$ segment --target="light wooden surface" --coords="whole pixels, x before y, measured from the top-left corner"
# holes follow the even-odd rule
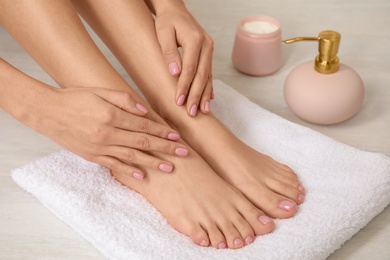
[[[363,150],[383,153],[390,157],[390,51],[389,47],[390,37],[390,0],[361,1],[334,0],[322,1],[316,0],[308,1],[300,0],[294,1],[282,0],[273,2],[253,0],[240,1],[228,0],[187,0],[187,6],[216,42],[213,67],[214,78],[222,80],[261,106],[287,119],[314,129],[339,141]],[[361,76],[366,86],[366,95],[363,108],[357,116],[346,122],[332,126],[320,126],[309,124],[295,117],[288,108],[283,97],[283,82],[289,71],[302,62],[313,59],[317,52],[317,46],[313,43],[298,43],[294,45],[284,46],[284,66],[276,73],[267,77],[250,77],[237,72],[232,66],[230,59],[236,26],[242,17],[258,14],[268,15],[281,20],[284,39],[299,36],[317,36],[320,31],[327,29],[339,31],[342,35],[339,57],[342,62],[354,68]],[[0,110],[0,259],[105,259],[98,251],[69,227],[43,207],[37,200],[19,188],[10,177],[11,170],[60,149],[49,140],[24,126]],[[328,259],[390,259],[390,207],[387,208]],[[0,26],[0,56],[21,70],[38,79],[50,84],[56,85],[15,43]],[[124,71],[99,41],[99,44],[120,73],[128,79]]]

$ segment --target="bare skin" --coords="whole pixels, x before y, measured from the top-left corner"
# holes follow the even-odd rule
[[[223,179],[241,191],[255,205],[274,218],[287,218],[293,216],[297,211],[297,205],[302,203],[304,198],[304,190],[293,170],[269,157],[250,148],[233,135],[222,123],[211,114],[206,115],[200,114],[195,118],[188,117],[186,111],[177,107],[173,101],[177,80],[169,75],[166,71],[151,17],[147,15],[148,11],[144,5],[133,6],[126,2],[108,8],[104,1],[91,1],[86,0],[73,2],[79,11],[110,48],[140,88],[154,109],[166,120],[181,133],[181,135]],[[142,18],[144,27],[141,33],[134,25]],[[82,10],[89,10],[95,7],[99,12],[85,12]],[[155,77],[146,76],[153,70]],[[116,16],[107,20],[114,12]],[[138,40],[137,44],[133,44],[134,39]],[[156,85],[161,91],[156,91]]]
[[[74,1],[77,8],[118,58],[145,95],[152,107],[148,106],[111,66],[93,43],[78,17],[71,3],[67,1],[54,1],[49,4],[45,1],[27,2],[22,10],[8,6],[3,6],[3,24],[14,37],[47,72],[63,87],[99,87],[120,90],[130,93],[136,102],[148,108],[150,118],[160,123],[169,124],[175,128],[189,145],[189,155],[186,159],[153,152],[149,153],[173,163],[175,167],[173,174],[163,174],[154,169],[145,169],[147,179],[139,181],[122,172],[113,172],[114,176],[123,184],[137,191],[147,198],[168,220],[177,230],[191,237],[195,243],[204,246],[239,248],[253,241],[255,235],[260,235],[271,232],[275,225],[267,215],[277,218],[286,218],[294,215],[304,193],[303,189],[293,171],[287,167],[248,147],[227,130],[212,114],[206,115],[200,113],[196,118],[190,118],[185,108],[176,106],[175,99],[177,79],[172,77],[168,72],[158,42],[150,12],[142,1],[119,1],[114,5],[106,1]],[[27,4],[31,3],[30,8],[38,8],[41,15],[38,20]],[[83,10],[94,10],[94,12],[84,12]],[[19,28],[26,28],[21,33]],[[47,25],[45,31],[42,24]]]

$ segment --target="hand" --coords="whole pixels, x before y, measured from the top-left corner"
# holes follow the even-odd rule
[[[173,1],[155,6],[156,17],[155,24],[157,36],[169,71],[173,76],[179,76],[176,95],[176,104],[180,106],[187,102],[187,111],[190,116],[197,116],[198,106],[202,112],[206,114],[210,111],[210,100],[213,99],[212,74],[212,66],[213,42],[211,38],[198,23],[185,7],[182,1]],[[183,57],[182,59],[178,47],[182,47]]]
[[[102,165],[113,171],[129,174],[138,179],[142,179],[145,174],[140,168],[155,168],[165,172],[170,172],[174,169],[172,164],[148,153],[152,151],[186,157],[188,152],[184,145],[176,142],[180,137],[177,132],[168,127],[155,122],[145,117],[148,112],[146,108],[134,100],[128,93],[96,88],[72,88],[56,90],[53,98],[47,99],[47,103],[41,115],[43,120],[38,130],[62,146],[85,159]]]

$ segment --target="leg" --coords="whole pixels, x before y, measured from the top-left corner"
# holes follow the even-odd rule
[[[154,170],[147,170],[147,180],[139,181],[129,176],[119,173],[112,173],[120,182],[142,194],[160,211],[177,230],[191,237],[194,242],[203,246],[212,245],[218,248],[238,248],[253,241],[254,235],[269,233],[274,227],[274,223],[261,211],[251,203],[235,188],[223,181],[194,150],[190,150],[190,156],[184,159],[166,155],[158,155],[162,158],[173,162],[176,166],[173,174],[163,174]],[[25,1],[23,8],[18,8],[13,1],[0,1],[0,20],[7,29],[37,61],[62,86],[104,87],[127,91],[132,94],[137,101],[147,106],[136,93],[120,76],[111,66],[94,44],[88,35],[70,1]],[[149,108],[152,116],[156,121],[163,122],[161,118]]]
[[[176,79],[170,76],[167,72],[157,39],[152,18],[146,6],[140,3],[136,7],[128,1],[122,1],[114,5],[101,1],[83,0],[85,1],[73,1],[78,10],[114,53],[145,95],[152,107],[172,125],[176,127],[185,139],[209,164],[222,177],[229,183],[237,188],[257,206],[273,217],[280,218],[292,217],[297,211],[297,204],[303,203],[304,195],[304,190],[295,174],[290,168],[275,161],[271,158],[255,151],[240,141],[213,116],[200,114],[195,118],[189,118],[185,110],[175,105],[175,87],[177,83]],[[138,29],[142,20],[142,30]]]

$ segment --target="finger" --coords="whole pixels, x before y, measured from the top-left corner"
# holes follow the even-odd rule
[[[138,150],[125,147],[121,146],[110,146],[106,149],[107,155],[111,156],[119,159],[127,164],[141,166],[147,168],[158,170],[168,173],[172,172],[174,167],[172,163],[166,161],[154,156],[145,153]]]
[[[118,115],[113,118],[114,122],[113,123],[117,128],[129,131],[147,134],[157,137],[167,139],[173,141],[177,141],[180,139],[180,135],[176,131],[169,127],[158,123],[151,120],[147,118],[131,115],[123,111],[117,111]]]
[[[176,33],[174,27],[159,27],[157,26],[156,31],[159,44],[160,44],[165,63],[167,64],[169,72],[172,76],[176,76],[180,74],[181,68],[181,57],[178,48],[176,38]]]
[[[125,92],[111,90],[105,89],[94,89],[94,93],[106,101],[123,110],[128,112],[139,116],[143,116],[147,114],[148,110],[145,105],[136,102],[133,97],[129,93]]]
[[[124,146],[135,149],[145,151],[150,151],[159,152],[171,155],[175,155],[180,157],[184,157],[188,156],[189,151],[183,144],[176,142],[171,141],[157,137],[148,134],[126,131],[121,129],[117,129],[117,130],[112,136],[110,145],[115,145]]]
[[[213,48],[213,43],[210,37],[206,37],[200,55],[199,61],[198,68],[194,77],[187,100],[187,110],[191,116],[196,116],[196,108],[202,99],[200,107],[203,112],[205,112],[205,106],[206,102],[209,102],[211,94],[210,95],[211,81],[212,60]]]
[[[177,86],[176,99],[179,106],[183,105],[186,99],[188,92],[197,70],[198,66],[199,57],[202,45],[203,35],[197,37],[200,40],[192,40],[186,43],[187,44],[182,44],[183,53],[182,66],[182,70],[178,82]]]
[[[202,112],[202,113],[207,114],[210,112],[210,102],[213,89],[212,83],[212,79],[210,78],[206,84],[206,86],[203,93],[200,104],[200,108]]]
[[[131,176],[137,179],[143,179],[145,175],[144,172],[137,167],[125,163],[114,157],[106,156],[99,156],[93,160],[95,162],[109,169],[112,173],[116,173],[120,176],[125,176],[123,177]],[[123,184],[125,180],[126,179],[122,178],[117,180],[121,182]]]

